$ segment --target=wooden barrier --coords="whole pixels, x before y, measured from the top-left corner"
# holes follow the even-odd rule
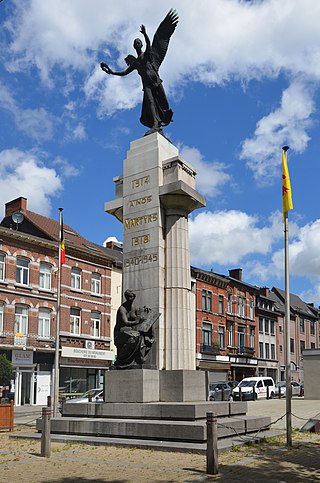
[[[0,430],[8,430],[12,431],[14,428],[14,402],[12,401],[9,403],[0,404]]]

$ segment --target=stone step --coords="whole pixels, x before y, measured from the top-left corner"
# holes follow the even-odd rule
[[[244,415],[247,411],[247,402],[235,402],[219,401],[215,402],[207,401],[200,402],[168,403],[73,403],[71,401],[63,405],[62,414],[69,417],[120,418],[126,419],[179,420],[191,420],[204,419],[207,412],[213,412],[216,417]]]
[[[206,441],[206,420],[186,421],[146,420],[136,419],[123,419],[107,418],[64,417],[51,419],[51,432],[54,433],[79,435],[136,439],[195,442],[202,443]],[[259,431],[260,428],[267,426],[270,422],[270,417],[262,417],[258,418],[245,416],[238,416],[240,417],[218,418],[218,438],[222,438]],[[37,422],[37,430],[41,431],[42,423],[41,418]]]

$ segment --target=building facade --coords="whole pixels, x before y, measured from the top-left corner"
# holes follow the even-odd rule
[[[303,352],[306,349],[317,349],[320,347],[319,340],[319,311],[312,304],[308,304],[303,301],[296,294],[290,294],[290,354],[291,376],[296,382],[300,382],[304,381]],[[279,380],[285,380],[286,352],[285,344],[286,340],[285,331],[285,292],[279,288],[273,287],[271,290],[271,294],[275,301],[278,310],[280,314],[279,319],[279,335],[278,339],[279,355]]]
[[[21,197],[6,204],[5,216],[0,225],[0,352],[6,354],[13,364],[15,373],[13,384],[16,405],[33,404],[46,404],[47,396],[52,394],[56,340],[58,255],[59,222],[42,216],[27,209],[27,200]],[[102,380],[102,373],[112,362],[115,353],[110,348],[111,288],[113,266],[119,270],[122,258],[112,250],[94,244],[86,240],[68,225],[64,225],[64,233],[66,249],[66,262],[61,268],[60,334],[59,341],[60,366],[59,377],[61,391],[68,393],[84,392],[87,388],[99,386]]]
[[[208,371],[209,382],[220,380],[237,380],[257,374],[257,326],[255,314],[255,304],[257,288],[242,281],[242,271],[238,269],[229,271],[229,276],[224,276],[193,267],[191,273],[196,285],[196,326],[197,368]]]

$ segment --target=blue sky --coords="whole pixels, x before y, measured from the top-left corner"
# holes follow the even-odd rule
[[[64,207],[64,220],[88,239],[100,244],[111,235],[122,241],[122,225],[103,210],[104,202],[114,199],[113,177],[122,174],[122,164],[132,140],[140,138],[147,130],[139,122],[142,95],[140,80],[136,72],[124,78],[106,76],[98,65],[102,60],[116,70],[125,69],[124,57],[133,51],[132,40],[140,36],[139,27],[144,23],[151,39],[157,27],[170,8],[175,8],[181,17],[160,72],[174,116],[174,122],[165,129],[166,134],[179,149],[181,156],[198,170],[197,189],[207,198],[207,206],[190,217],[191,260],[193,265],[225,274],[232,268],[242,267],[244,280],[251,284],[283,287],[283,227],[281,209],[281,146],[290,145],[288,157],[293,195],[294,209],[290,214],[290,289],[308,302],[320,303],[320,227],[318,193],[320,134],[319,116],[320,56],[320,0],[199,0],[151,1],[65,0],[3,0],[0,4],[0,121],[0,205],[19,196],[28,197],[28,209],[59,219],[58,207]]]

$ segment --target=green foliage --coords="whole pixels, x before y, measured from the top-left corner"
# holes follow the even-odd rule
[[[11,362],[7,358],[5,354],[0,354],[0,385],[5,386],[3,385],[8,385],[13,377],[13,366]]]

